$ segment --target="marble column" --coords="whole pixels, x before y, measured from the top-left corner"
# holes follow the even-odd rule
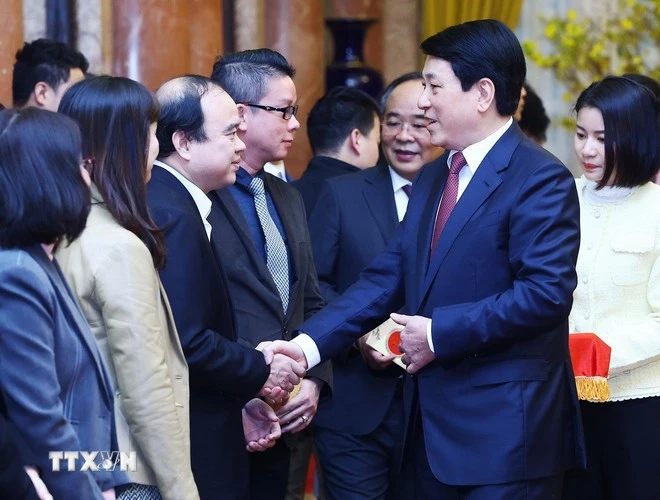
[[[420,26],[420,6],[418,0],[385,0],[382,25],[383,33],[383,78],[386,85],[399,76],[407,72],[419,70],[421,66],[422,56],[419,48],[421,27]]]
[[[168,79],[190,72],[190,48],[189,3],[169,0],[115,0],[112,4],[113,32],[113,74],[126,76],[139,81],[153,91]]]
[[[191,0],[189,13],[190,25],[190,73],[210,76],[214,62],[217,56],[223,53],[223,0]]]
[[[364,60],[365,64],[382,72],[384,63],[383,52],[383,0],[329,0],[326,4],[326,18],[350,18],[375,19],[376,23],[370,26],[366,34],[364,45]],[[329,47],[329,52],[332,52],[332,47]]]
[[[6,107],[10,107],[12,103],[12,94],[11,87],[13,67],[15,60],[15,53],[22,46],[23,40],[23,17],[22,0],[3,0],[2,13],[0,17],[0,103],[4,104]]]
[[[265,47],[266,15],[266,7],[265,0],[241,0],[235,2],[234,39],[236,50],[239,51]]]
[[[265,14],[268,21],[265,32],[265,46],[281,52],[297,70],[295,79],[299,109],[297,117],[301,125],[285,163],[287,169],[296,179],[302,173],[312,155],[306,132],[306,118],[312,106],[324,92],[325,65],[324,60],[324,30],[322,0],[267,0]]]

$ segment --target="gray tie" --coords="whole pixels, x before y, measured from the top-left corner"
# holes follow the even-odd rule
[[[249,188],[250,193],[253,195],[257,214],[265,238],[266,264],[268,269],[275,283],[282,301],[283,311],[287,313],[289,298],[289,274],[287,250],[283,239],[268,210],[263,180],[259,177],[254,177],[250,183]]]

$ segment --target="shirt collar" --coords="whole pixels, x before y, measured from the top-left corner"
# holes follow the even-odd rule
[[[245,190],[249,190],[249,186],[253,178],[253,176],[248,172],[241,166],[238,170],[236,174],[236,180],[235,185],[240,187]],[[264,175],[264,171],[262,168],[254,177],[260,177],[263,179]]]
[[[208,197],[200,188],[185,177],[178,171],[172,167],[158,160],[153,163],[166,170],[179,180],[189,193],[193,199],[202,219],[206,220],[211,211],[212,203]]]
[[[513,119],[509,117],[509,120],[494,132],[482,140],[465,148],[462,152],[466,161],[468,167],[473,175],[485,157],[499,139],[500,139],[513,123]],[[451,166],[451,159],[457,151],[452,149],[447,160],[447,165]]]
[[[411,182],[400,175],[390,166],[388,165],[390,175],[393,188],[393,192],[396,192],[401,189],[406,185],[411,185]]]

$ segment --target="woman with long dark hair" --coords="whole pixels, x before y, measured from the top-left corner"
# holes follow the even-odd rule
[[[99,467],[100,460],[94,460],[90,466],[82,455],[117,450],[117,442],[114,425],[112,384],[96,343],[53,255],[53,247],[63,240],[74,241],[83,230],[90,208],[89,178],[81,168],[80,134],[76,125],[71,119],[50,111],[27,109],[0,111],[0,283],[0,388],[4,396],[6,415],[14,430],[22,463],[36,467],[51,494],[57,499],[108,500],[115,498],[114,488],[129,481],[119,467],[113,469]]]
[[[78,299],[114,378],[116,387],[116,416],[120,451],[137,453],[137,467],[128,473],[132,484],[118,493],[119,500],[150,499],[183,500],[200,498],[191,471],[189,445],[188,370],[166,295],[156,271],[166,259],[162,235],[152,220],[147,208],[145,189],[158,149],[155,131],[159,108],[154,96],[141,84],[123,77],[97,76],[79,83],[68,89],[58,110],[78,122],[82,135],[82,147],[92,182],[92,209],[85,229],[79,239],[60,248],[57,253],[66,277]]]

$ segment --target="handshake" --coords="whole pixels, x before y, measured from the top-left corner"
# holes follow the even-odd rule
[[[303,351],[297,344],[286,341],[279,340],[275,341],[262,342],[256,348],[263,353],[266,362],[270,367],[270,375],[259,393],[262,398],[272,406],[281,405],[288,400],[289,395],[305,375],[308,365]]]
[[[258,394],[264,401],[255,398],[247,403],[243,409],[242,416],[246,447],[249,452],[264,451],[274,445],[284,432],[296,432],[308,425],[315,412],[320,390],[315,382],[307,381],[301,395],[287,405],[288,399],[294,388],[303,386],[301,379],[305,376],[308,364],[301,348],[295,343],[280,340],[269,342],[263,342],[257,346],[257,350],[261,351],[271,371],[268,378]],[[286,423],[282,420],[302,412],[306,416],[301,416],[297,425],[291,422]],[[311,400],[313,404],[307,404]]]

